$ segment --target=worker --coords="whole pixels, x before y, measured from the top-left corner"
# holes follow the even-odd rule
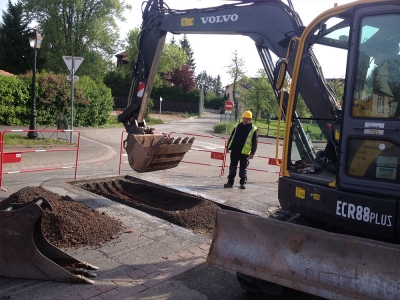
[[[243,120],[241,123],[237,124],[233,130],[227,143],[227,152],[231,151],[230,156],[230,161],[228,181],[224,186],[226,188],[232,188],[234,184],[234,180],[236,176],[238,163],[240,163],[239,169],[240,185],[240,189],[245,189],[247,180],[247,168],[249,164],[249,159],[253,159],[255,153],[257,149],[258,135],[257,127],[251,123],[252,117],[252,112],[248,110],[244,112],[242,116]]]

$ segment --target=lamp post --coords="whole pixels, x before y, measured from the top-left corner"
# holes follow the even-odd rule
[[[29,131],[27,136],[30,138],[37,138],[36,125],[36,116],[37,118],[36,109],[36,63],[37,49],[39,49],[41,45],[43,38],[35,28],[31,33],[28,34],[30,46],[34,49],[33,73],[32,80],[32,93],[31,108],[30,123],[29,130],[33,131]]]
[[[162,97],[160,97],[160,101],[159,114],[159,120],[161,117],[161,106],[162,108],[161,104],[162,106],[162,101],[163,101]]]
[[[201,80],[201,91],[199,107],[199,117],[202,117],[203,99],[204,87],[205,80],[204,77],[205,75],[204,72]]]

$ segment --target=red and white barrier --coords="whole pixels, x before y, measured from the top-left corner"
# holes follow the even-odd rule
[[[77,174],[78,164],[78,160],[80,145],[80,132],[75,130],[56,130],[56,132],[72,132],[77,133],[78,137],[76,147],[61,148],[41,149],[33,150],[34,149],[13,151],[5,152],[5,134],[10,133],[41,132],[39,133],[49,132],[54,133],[54,130],[6,130],[1,133],[0,144],[1,157],[0,166],[0,188],[5,191],[7,191],[3,186],[3,175],[20,173],[33,172],[54,170],[67,169],[75,168],[74,180],[76,180]],[[55,152],[60,152],[62,151],[76,151],[75,165],[67,166],[62,166],[48,167],[29,169],[21,169],[10,171],[3,172],[4,168],[3,165],[6,163],[16,162],[20,162],[22,157],[22,153],[32,153]]]

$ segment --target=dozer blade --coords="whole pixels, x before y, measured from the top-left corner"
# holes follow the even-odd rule
[[[173,139],[169,139],[163,134],[129,134],[124,146],[128,157],[128,162],[133,170],[139,173],[168,169],[176,167],[180,163],[184,156],[190,149],[193,142],[194,138],[189,140],[187,136],[181,141],[179,137],[173,141]]]
[[[50,203],[44,198],[38,198],[33,201],[21,204],[11,204],[9,208],[0,211],[0,276],[7,277],[28,279],[49,280],[82,283],[95,283],[84,276],[97,276],[88,270],[97,270],[98,268],[87,263],[79,261],[51,244],[44,236],[41,229],[41,220],[45,215],[44,208],[52,209]]]
[[[337,234],[281,221],[219,209],[217,213],[214,235],[209,253],[207,258],[207,262],[218,266],[270,282],[329,299],[398,299],[400,292],[400,246],[356,237]]]

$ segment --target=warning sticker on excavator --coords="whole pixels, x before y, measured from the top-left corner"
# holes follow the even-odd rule
[[[146,84],[144,82],[140,82],[138,88],[137,97],[143,97]]]
[[[298,198],[305,199],[305,188],[296,187],[295,196]]]
[[[194,18],[182,18],[181,21],[181,26],[194,26]]]

